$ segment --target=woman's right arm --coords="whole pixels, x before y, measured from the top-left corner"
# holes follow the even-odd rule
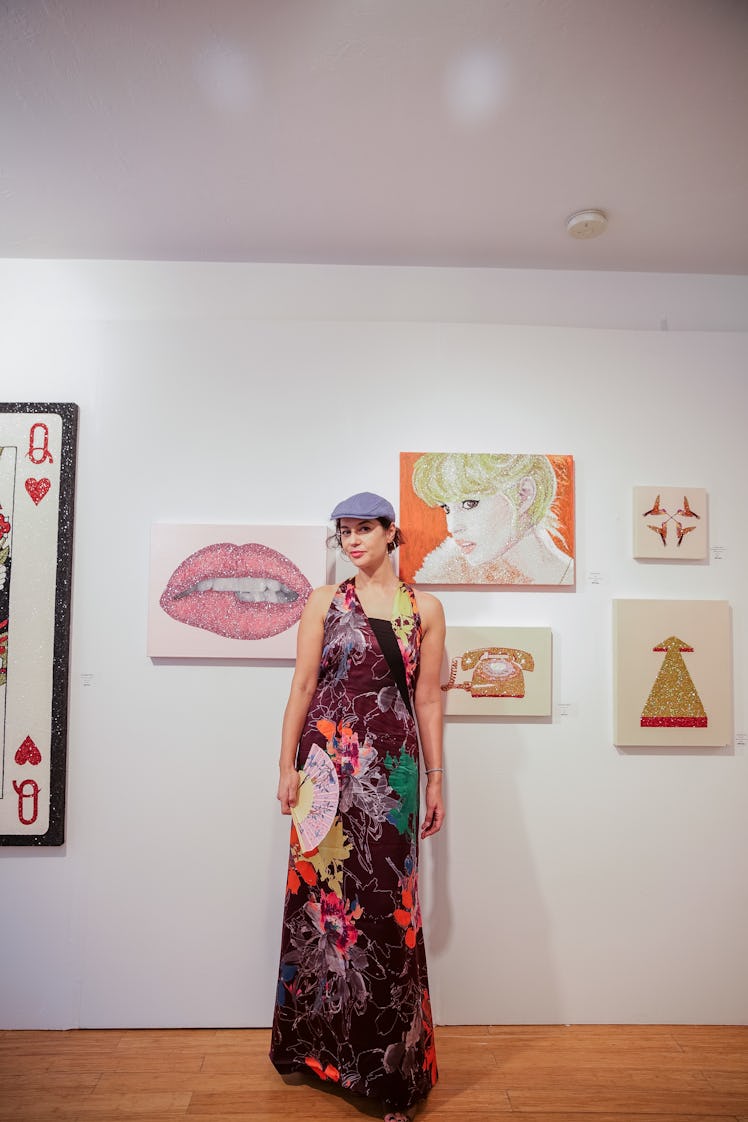
[[[324,632],[324,619],[335,591],[333,586],[324,586],[313,591],[306,604],[299,623],[296,664],[289,697],[283,720],[279,766],[280,774],[277,797],[281,805],[281,813],[288,815],[296,804],[298,787],[298,773],[295,767],[296,754],[299,741],[318,679]]]

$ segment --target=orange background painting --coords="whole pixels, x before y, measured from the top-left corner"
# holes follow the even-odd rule
[[[407,581],[412,581],[414,575],[420,568],[426,555],[447,537],[446,517],[441,507],[431,508],[416,495],[412,487],[412,475],[414,464],[424,452],[404,453],[400,453],[400,526],[405,540],[400,549],[400,577]],[[575,557],[574,520],[574,468],[572,456],[546,454],[553,468],[557,482],[557,494],[552,508],[558,520],[559,532],[553,536],[558,546],[571,557]]]

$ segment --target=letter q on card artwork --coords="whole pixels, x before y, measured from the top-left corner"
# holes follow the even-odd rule
[[[53,846],[64,843],[70,612],[75,472],[78,406],[71,403],[0,403],[0,845]]]

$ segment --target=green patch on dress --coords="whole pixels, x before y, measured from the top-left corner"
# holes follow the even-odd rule
[[[389,773],[389,787],[400,797],[400,805],[388,814],[389,821],[393,823],[400,834],[413,833],[418,805],[418,771],[416,761],[402,748],[398,759],[388,754],[383,762]]]

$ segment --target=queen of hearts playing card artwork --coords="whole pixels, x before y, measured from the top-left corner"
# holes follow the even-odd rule
[[[0,845],[61,845],[64,840],[69,628],[75,469],[78,408],[76,404],[0,403]]]

